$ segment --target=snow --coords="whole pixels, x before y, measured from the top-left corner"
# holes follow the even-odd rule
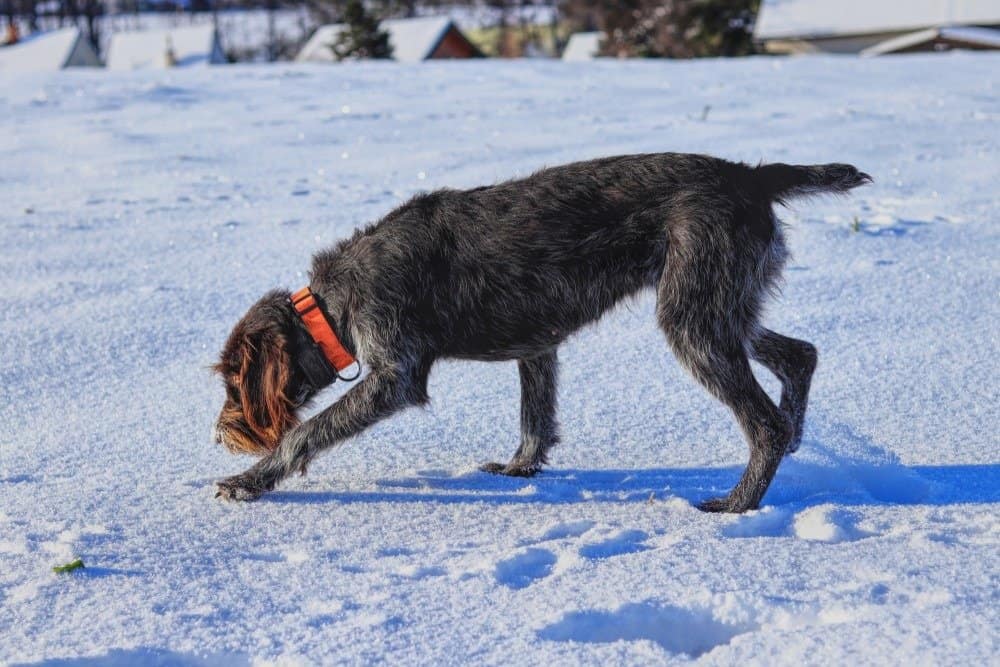
[[[840,0],[836,2],[825,0],[763,0],[755,26],[755,38],[762,39],[816,37],[891,32],[951,24],[988,25],[1000,24],[1000,3],[995,0],[863,0]]]
[[[572,35],[566,45],[561,57],[565,61],[584,61],[591,60],[598,55],[600,47],[600,42],[603,36],[602,32],[581,32]]]
[[[100,664],[681,664],[994,664],[1000,621],[996,603],[1000,538],[998,279],[1000,57],[989,52],[868,59],[836,57],[675,62],[509,62],[256,66],[139,72],[74,71],[0,77],[0,197],[0,387],[0,664],[92,658]],[[562,441],[545,473],[533,479],[506,479],[475,472],[478,463],[511,455],[519,432],[516,365],[443,361],[431,373],[431,407],[402,413],[330,453],[254,505],[215,501],[213,481],[249,466],[209,440],[223,391],[207,370],[235,320],[268,288],[303,286],[310,257],[423,188],[474,186],[575,159],[649,150],[699,151],[747,161],[853,162],[876,178],[849,198],[802,201],[782,212],[794,258],[765,322],[779,331],[811,339],[821,350],[802,450],[784,462],[761,510],[741,516],[703,515],[692,504],[732,486],[746,461],[746,448],[730,414],[679,369],[654,323],[654,297],[646,293],[572,338],[560,352]],[[87,568],[60,576],[50,570],[77,557]]]
[[[0,72],[38,72],[58,70],[68,66],[95,66],[99,64],[92,50],[82,53],[76,62],[72,57],[81,35],[80,30],[76,28],[65,28],[58,30],[36,33],[28,36],[16,44],[8,46],[0,47]]]
[[[224,59],[214,29],[211,25],[194,25],[157,30],[143,30],[131,32],[120,32],[112,34],[106,60],[107,68],[117,70],[130,70],[151,68],[160,69],[171,67],[189,67],[223,63]],[[173,52],[174,63],[169,63],[167,56],[169,51]]]
[[[887,54],[902,50],[935,40],[939,38],[964,45],[974,45],[1000,49],[1000,30],[988,28],[962,26],[960,27],[932,28],[902,35],[897,37],[886,40],[861,51],[860,55],[868,57]]]
[[[389,34],[389,41],[393,51],[393,59],[399,62],[407,63],[420,62],[431,55],[452,23],[448,17],[438,16],[385,20],[380,23],[380,28]],[[334,60],[330,45],[335,42],[343,28],[343,24],[329,24],[317,29],[300,51],[296,59],[301,62],[329,62]]]

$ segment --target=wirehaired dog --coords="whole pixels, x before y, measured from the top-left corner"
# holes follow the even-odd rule
[[[559,437],[556,417],[557,347],[573,332],[595,320],[622,299],[648,286],[657,290],[656,318],[677,358],[706,389],[731,408],[749,444],[750,459],[741,479],[727,496],[702,502],[706,511],[742,512],[758,506],[784,454],[798,448],[817,351],[812,344],[772,332],[758,323],[764,298],[775,286],[787,255],[781,225],[771,208],[792,197],[818,193],[843,193],[872,179],[848,164],[801,166],[770,164],[753,167],[707,156],[665,153],[611,157],[542,170],[524,179],[463,191],[447,189],[417,196],[371,226],[314,257],[309,287],[293,296],[287,291],[271,291],[252,307],[229,336],[216,369],[226,383],[227,397],[216,426],[216,439],[232,451],[265,455],[250,470],[217,483],[219,497],[237,500],[254,500],[294,471],[302,471],[317,454],[406,407],[426,403],[428,373],[436,360],[444,357],[490,361],[517,360],[521,384],[521,442],[509,463],[483,465],[485,471],[522,477],[537,474]],[[356,358],[364,361],[369,372],[339,400],[302,424],[295,414]],[[750,358],[759,361],[779,378],[782,388],[779,406],[774,404],[751,373]]]

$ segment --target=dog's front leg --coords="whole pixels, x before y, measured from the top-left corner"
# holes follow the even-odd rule
[[[547,451],[558,442],[558,426],[556,414],[558,362],[556,352],[554,350],[518,362],[521,387],[521,442],[510,462],[506,464],[492,462],[481,465],[480,470],[497,474],[527,477],[535,475],[547,461]]]
[[[276,449],[245,472],[228,478],[217,483],[218,491],[215,496],[230,500],[254,500],[272,489],[283,479],[298,470],[303,470],[310,460],[321,451],[359,433],[379,420],[414,402],[407,397],[413,392],[406,391],[407,384],[396,371],[381,371],[371,373],[330,407],[288,432]]]

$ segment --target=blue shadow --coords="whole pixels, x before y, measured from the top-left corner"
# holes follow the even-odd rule
[[[613,469],[607,470],[550,469],[530,479],[500,477],[478,472],[454,476],[441,472],[377,481],[378,491],[278,491],[265,495],[260,502],[281,504],[428,503],[561,504],[584,502],[629,503],[680,497],[692,503],[728,492],[740,477],[743,466],[710,468]],[[1000,502],[1000,464],[939,466],[865,465],[849,462],[834,467],[789,459],[785,461],[764,501],[764,505],[810,505],[830,502],[845,505],[942,505]]]

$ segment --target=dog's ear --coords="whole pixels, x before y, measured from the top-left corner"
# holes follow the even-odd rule
[[[277,333],[266,331],[254,336],[246,335],[241,343],[240,400],[243,413],[248,425],[271,451],[276,447],[282,434],[295,421],[291,402],[285,394],[290,374],[290,361],[285,338]]]

